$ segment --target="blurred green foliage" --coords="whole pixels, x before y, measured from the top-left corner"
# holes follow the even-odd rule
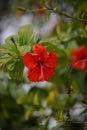
[[[50,9],[57,8],[58,11],[70,13],[72,17],[85,19],[83,22],[65,16],[57,14],[59,17],[57,25],[56,23],[55,31],[51,32],[49,37],[45,38],[35,39],[34,37],[34,33],[33,29],[31,25],[26,25],[20,28],[17,34],[11,36],[6,39],[4,44],[0,48],[0,129],[3,130],[49,130],[49,126],[50,122],[52,118],[57,122],[55,127],[50,128],[50,130],[87,130],[87,73],[80,70],[74,70],[71,66],[71,59],[72,61],[71,54],[72,50],[78,48],[82,46],[87,46],[87,22],[85,22],[87,17],[87,7],[86,9],[87,1],[85,0],[81,1],[79,0],[75,1],[65,0],[40,0],[41,6],[50,8],[46,11],[45,16],[42,16],[37,12],[28,12],[36,17],[33,17],[39,21],[37,22],[42,22],[42,24],[46,22],[48,16],[48,20],[51,14],[52,13],[56,13]],[[47,47],[47,52],[54,51],[58,55],[59,59],[59,65],[56,69],[56,72],[53,78],[49,82],[41,84],[42,83],[32,83],[26,79],[26,72],[24,68],[23,60],[23,56],[27,51],[32,52],[32,49],[35,44],[41,44]],[[20,18],[18,10],[16,10],[19,6],[23,6],[27,10],[37,9],[36,4],[37,0],[34,1],[30,0],[25,0],[15,2],[15,4],[11,3],[10,7],[5,9],[8,9],[8,13],[13,13],[14,10],[16,14]],[[84,108],[73,120],[73,115],[72,111],[74,111],[75,106],[79,104]],[[26,84],[28,87],[27,92],[25,89]],[[24,12],[20,11],[22,17],[23,14],[24,16]],[[44,22],[40,21],[42,17]],[[78,117],[80,118],[78,122]],[[26,10],[25,13],[28,13]],[[6,15],[7,11],[6,13],[3,15]]]

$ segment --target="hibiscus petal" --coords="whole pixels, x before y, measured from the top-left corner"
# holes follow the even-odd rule
[[[58,66],[58,55],[57,57],[56,53],[52,52],[50,52],[48,56],[47,61],[46,60],[45,66],[52,68],[54,68]]]
[[[72,64],[73,68],[77,69],[81,69],[81,63],[78,61],[74,61],[76,60],[72,61]]]
[[[41,45],[36,45],[33,50],[34,50],[35,53],[38,54],[42,61],[45,61],[47,58],[46,47],[45,47]]]
[[[35,82],[39,82],[40,81],[41,71],[39,66],[34,67],[36,68],[30,68],[28,72],[28,76],[27,76],[30,81]]]
[[[73,68],[77,69],[86,70],[87,70],[87,63],[85,62],[73,61],[72,64]]]
[[[86,68],[86,62],[81,62],[80,68],[83,70],[87,69]]]
[[[80,53],[83,54],[84,59],[87,59],[87,47],[85,46],[80,49]]]
[[[72,55],[73,59],[72,64],[73,68],[77,69],[86,70],[87,70],[87,47],[81,47],[80,49],[74,50],[72,51]]]
[[[47,67],[44,67],[43,70],[44,80],[48,81],[49,80],[52,78],[55,73],[55,70],[51,68]]]
[[[52,77],[55,73],[55,70],[48,67],[44,67],[43,65],[43,69],[41,72],[41,67],[37,65],[35,68],[30,68],[28,72],[28,76],[27,76],[30,81],[34,82],[47,81],[52,78]],[[43,72],[42,73],[42,71],[43,71]],[[42,76],[43,76],[43,77],[42,78]]]
[[[72,57],[75,59],[80,59],[81,55],[79,50],[73,50],[72,53]]]
[[[34,55],[28,52],[24,55],[24,63],[26,67],[31,68],[35,67],[37,64],[38,58],[39,60],[38,55]]]
[[[87,63],[86,61],[84,70],[87,71]]]

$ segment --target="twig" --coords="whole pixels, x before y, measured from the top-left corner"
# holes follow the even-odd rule
[[[85,19],[80,18],[78,17],[72,16],[66,12],[62,11],[64,12],[59,11],[57,8],[52,8],[54,9],[46,7],[47,9],[48,10],[49,10],[57,14],[64,16],[68,18],[72,18],[71,19],[83,22],[87,22],[87,20]]]
[[[57,121],[59,122],[63,122],[75,124],[87,124],[87,122],[74,121],[68,120],[66,121]]]
[[[86,122],[74,121],[65,121],[73,124],[87,124],[87,120]]]
[[[54,13],[64,16],[68,18],[82,22],[87,22],[87,19],[83,19],[78,17],[72,16],[73,15],[66,13],[68,12],[62,12],[57,10],[59,9],[55,8],[50,8],[46,6],[47,7],[45,7],[41,9],[37,9],[29,10],[22,7],[18,7],[19,10],[26,12],[33,12],[40,11],[49,10],[53,12]]]
[[[47,8],[45,8],[45,7],[41,9],[37,9],[29,10],[22,7],[18,7],[19,10],[25,12],[35,12],[47,10]]]
[[[83,22],[87,22],[87,20],[86,19],[82,19],[78,17],[71,16],[70,14],[63,12],[59,12],[58,14],[62,15],[68,18],[72,18],[71,19]]]

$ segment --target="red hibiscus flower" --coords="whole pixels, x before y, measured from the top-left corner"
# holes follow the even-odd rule
[[[87,71],[87,47],[85,46],[86,47],[82,47],[79,49],[73,50],[72,53],[73,60],[72,63],[73,68],[78,69],[84,70]]]
[[[29,69],[28,74],[28,79],[33,82],[34,82],[45,81],[43,80],[48,81],[51,77],[52,79],[52,77],[55,73],[55,69],[58,65],[58,59],[57,55],[53,52],[50,52],[49,55],[46,51],[46,47],[41,45],[36,45],[33,50],[34,52],[35,53],[31,53],[27,52],[24,56],[24,62],[25,66]]]

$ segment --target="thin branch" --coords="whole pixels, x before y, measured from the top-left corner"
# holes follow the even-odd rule
[[[58,11],[58,9],[56,8],[52,8],[54,9],[46,7],[47,9],[48,10],[49,10],[57,14],[64,16],[68,18],[72,18],[71,19],[83,22],[87,22],[87,19],[84,19],[77,17],[71,15],[66,12]]]
[[[71,16],[70,14],[64,12],[60,12],[57,14],[62,15],[68,18],[72,18],[71,19],[83,22],[87,22],[87,20],[86,19],[82,19],[78,17]]]
[[[58,121],[59,123],[63,122],[73,124],[82,124],[80,125],[84,124],[87,124],[87,121],[82,121],[84,122],[80,121],[67,120],[68,121]]]
[[[64,123],[77,124],[82,124],[80,125],[84,124],[87,124],[87,121],[82,121],[84,122],[80,121],[66,120],[68,121],[57,121],[60,123],[64,122]]]
[[[22,7],[18,7],[19,10],[25,12],[35,12],[47,10],[47,8],[45,8],[45,7],[41,9],[37,9],[29,10]]]
[[[31,12],[42,11],[46,10],[51,11],[54,13],[64,16],[68,18],[82,22],[87,22],[87,19],[83,19],[78,17],[72,16],[73,15],[66,13],[68,12],[61,12],[60,10],[59,12],[57,8],[53,8],[45,7],[41,9],[37,9],[29,10],[22,7],[18,7],[18,9],[24,12]]]
[[[74,121],[66,121],[73,124],[87,124],[87,120],[86,122]]]

